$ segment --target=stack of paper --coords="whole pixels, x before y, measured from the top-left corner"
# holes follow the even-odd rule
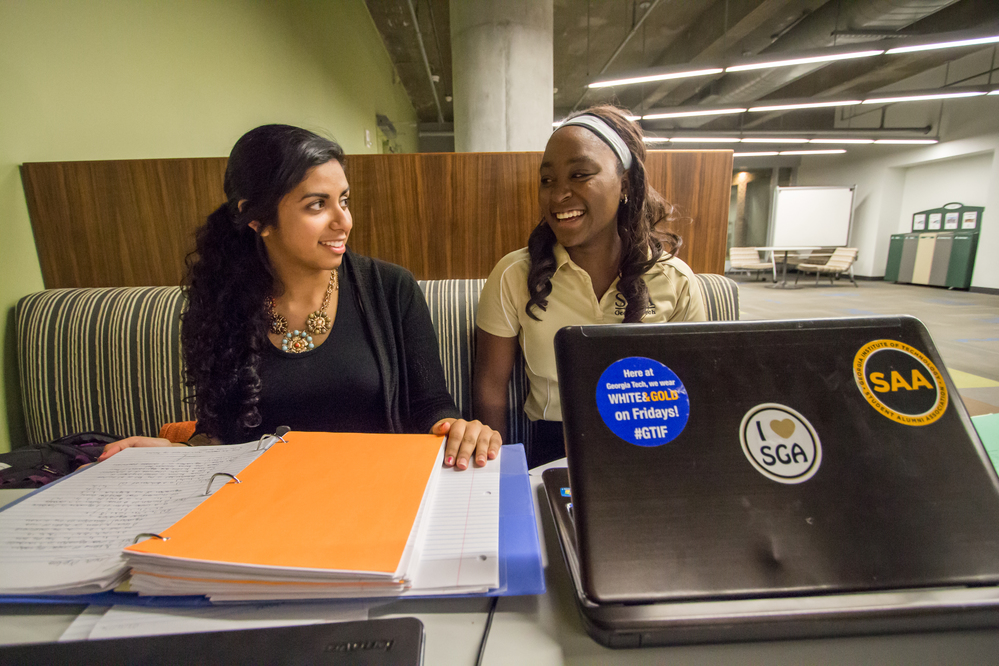
[[[266,595],[272,589],[287,597],[339,596],[350,597],[397,595],[412,585],[414,549],[427,523],[422,518],[437,486],[443,454],[443,438],[430,435],[401,435],[397,436],[290,432],[239,475],[239,484],[232,480],[181,520],[157,537],[126,548],[125,557],[133,572],[131,588],[145,594],[205,594],[210,596],[247,593]]]

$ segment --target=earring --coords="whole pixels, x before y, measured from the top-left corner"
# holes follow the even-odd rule
[[[623,205],[628,203],[628,196],[629,195],[625,194],[622,200]]]

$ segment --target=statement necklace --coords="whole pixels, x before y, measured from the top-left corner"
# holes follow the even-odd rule
[[[270,332],[277,335],[283,335],[281,342],[282,351],[293,353],[301,353],[315,348],[312,335],[321,335],[329,332],[333,323],[327,312],[330,299],[334,290],[338,290],[339,285],[337,269],[331,272],[329,282],[320,308],[309,315],[306,322],[304,331],[297,330],[289,331],[287,319],[276,311],[273,296],[268,299],[269,312],[271,317]]]

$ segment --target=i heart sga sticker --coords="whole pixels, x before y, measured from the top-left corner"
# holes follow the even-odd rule
[[[597,387],[596,398],[599,413],[607,427],[619,437],[630,443],[646,447],[660,446],[671,441],[681,433],[687,424],[690,409],[687,391],[676,374],[660,362],[644,357],[630,357],[613,362],[602,374]]]
[[[772,480],[786,484],[799,484],[813,477],[821,465],[822,451],[818,435],[807,419],[801,414],[788,406],[775,403],[764,403],[754,407],[744,416],[740,428],[740,438],[743,450],[750,463],[762,474]]]

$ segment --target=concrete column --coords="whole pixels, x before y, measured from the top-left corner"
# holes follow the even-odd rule
[[[460,152],[542,151],[552,131],[553,110],[553,0],[453,0],[450,4],[450,20],[452,52],[455,151]]]

